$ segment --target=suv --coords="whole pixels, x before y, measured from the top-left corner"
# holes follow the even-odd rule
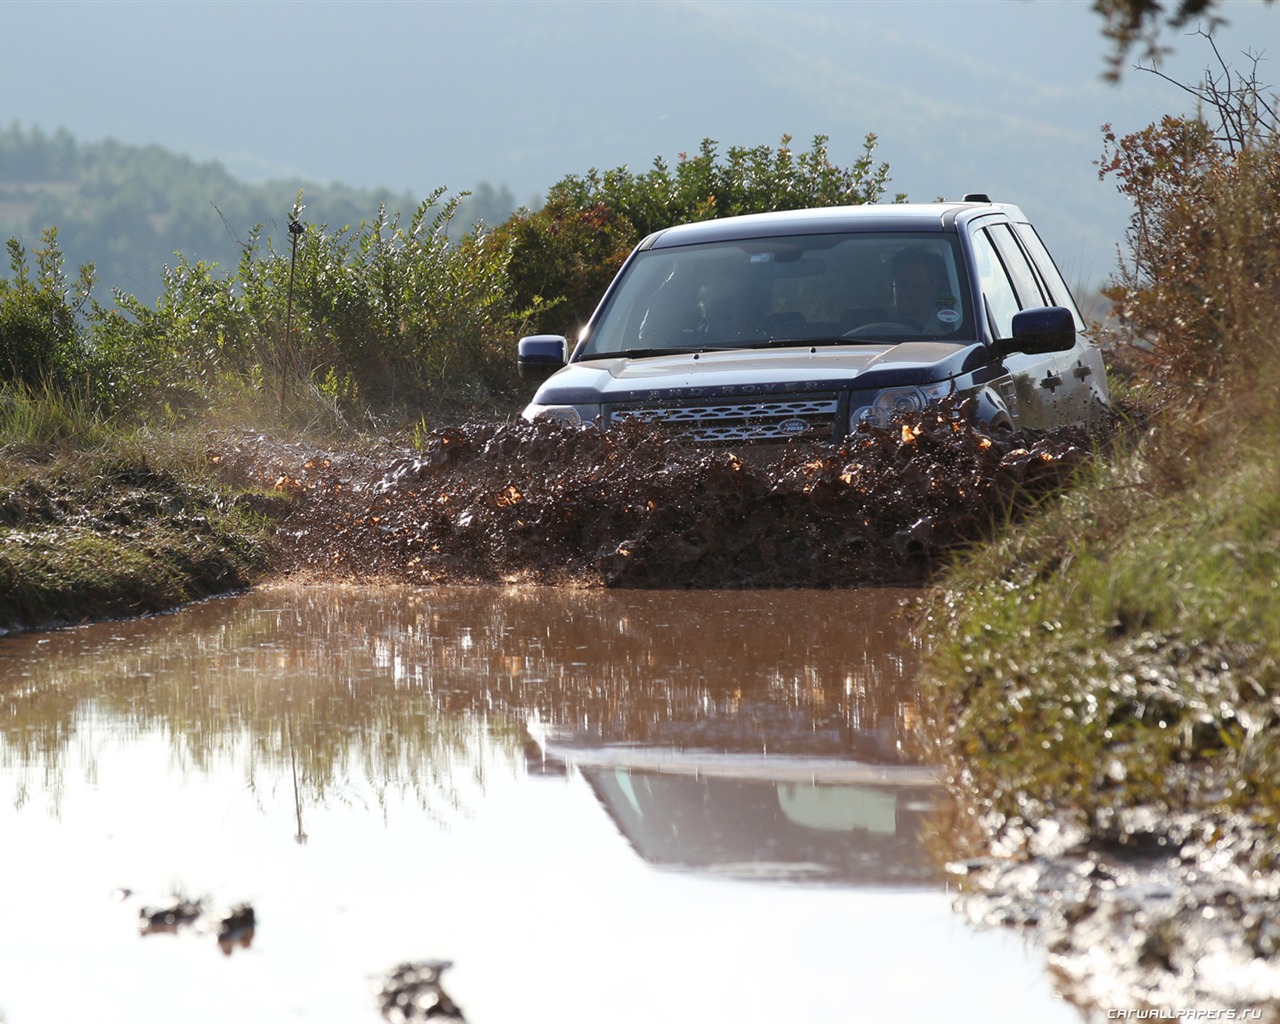
[[[1110,404],[1103,361],[1061,275],[1033,227],[1018,208],[972,194],[959,203],[874,205],[759,214],[682,225],[648,235],[628,257],[570,352],[564,336],[539,334],[519,340],[521,375],[545,377],[523,416],[608,426],[635,417],[667,424],[695,441],[723,443],[798,439],[839,441],[864,423],[881,426],[952,394],[977,399],[978,419],[1000,429],[1048,428],[1098,419]]]

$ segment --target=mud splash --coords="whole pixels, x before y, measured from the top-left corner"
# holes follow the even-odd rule
[[[212,437],[207,458],[225,474],[290,497],[278,534],[284,569],[334,577],[391,579],[410,583],[473,582],[573,583],[619,587],[817,587],[922,582],[957,549],[989,535],[1063,485],[1088,459],[1097,439],[1076,428],[1043,434],[987,432],[963,405],[882,429],[865,429],[839,446],[789,445],[731,449],[696,446],[639,423],[607,431],[542,422],[471,425],[437,430],[417,449],[385,443],[364,452],[316,452],[254,436]]]

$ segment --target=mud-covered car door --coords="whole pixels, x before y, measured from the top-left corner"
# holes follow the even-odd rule
[[[1014,317],[1022,310],[1050,305],[1027,259],[1010,233],[1009,223],[999,223],[973,232],[973,251],[991,332],[997,339],[1012,338]],[[1070,373],[1071,351],[1034,353],[1012,352],[1005,356],[1005,366],[1011,377],[1014,394],[1010,409],[1018,428],[1048,429],[1078,420],[1080,378]],[[1006,402],[1011,398],[1006,389]]]
[[[1069,414],[1073,421],[1092,421],[1111,406],[1103,356],[1098,344],[1090,337],[1085,323],[1067,285],[1050,254],[1031,224],[1022,222],[1013,224],[1013,230],[1036,271],[1047,305],[1065,307],[1071,311],[1076,327],[1076,345],[1072,351],[1063,353],[1060,362],[1063,371],[1075,383],[1069,393],[1071,404]]]
[[[1003,358],[1013,384],[1002,388],[1003,396],[1017,428],[1048,428],[1059,424],[1063,383],[1059,368],[1059,353],[1039,353],[1012,352]],[[982,228],[971,235],[973,254],[992,341],[1013,337],[1013,317],[1024,307],[1007,270],[987,230]]]

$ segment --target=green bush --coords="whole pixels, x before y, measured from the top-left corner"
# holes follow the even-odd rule
[[[863,156],[847,169],[830,162],[826,136],[817,135],[810,151],[798,154],[791,148],[791,136],[784,136],[777,147],[730,147],[722,160],[714,140],[705,139],[695,157],[681,153],[674,171],[662,157],[655,158],[651,171],[636,176],[624,167],[602,173],[593,169],[583,177],[569,175],[550,189],[548,202],[583,210],[600,203],[624,217],[640,236],[680,223],[761,212],[871,203],[882,199],[889,180],[887,163],[874,164],[875,135],[865,136]]]
[[[406,226],[380,206],[373,223],[362,225],[361,232],[308,230],[299,246],[294,314],[298,318],[297,350],[289,354],[310,374],[350,380],[365,397],[400,407],[442,392],[468,388],[501,389],[510,383],[511,361],[505,341],[515,329],[507,296],[506,249],[480,228],[451,243],[446,233],[461,200],[457,197],[439,204],[444,190],[438,190],[416,208]]]
[[[509,270],[509,284],[515,305],[526,310],[538,330],[572,336],[589,317],[607,286],[637,241],[637,232],[625,216],[600,201],[580,209],[562,197],[553,195],[545,207],[536,213],[516,213],[501,230],[509,238],[512,257]]]
[[[57,242],[57,228],[49,228],[43,234],[44,247],[35,252],[36,262],[34,278],[26,253],[16,238],[7,242],[13,276],[11,281],[0,279],[0,383],[32,391],[68,386],[82,368],[83,346],[77,314],[88,298],[93,284],[93,267],[83,268],[74,288],[64,274],[62,255]]]

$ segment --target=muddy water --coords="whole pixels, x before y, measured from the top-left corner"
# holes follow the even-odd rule
[[[450,959],[442,984],[469,1021],[1080,1021],[1080,1014],[1053,996],[1041,957],[1010,932],[973,930],[959,918],[921,839],[939,799],[933,771],[910,760],[915,652],[899,614],[905,591],[622,591],[537,589],[280,587],[198,605],[171,616],[0,639],[0,792],[5,868],[0,901],[0,1018],[10,1024],[56,1021],[381,1021],[374,989],[402,961]],[[182,907],[191,911],[171,926],[154,912]]]

